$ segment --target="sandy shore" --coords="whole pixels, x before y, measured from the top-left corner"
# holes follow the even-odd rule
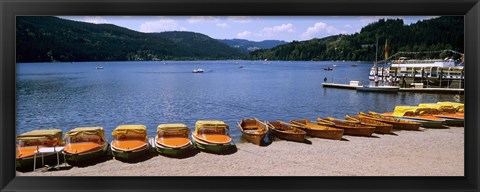
[[[386,135],[376,134],[369,138],[364,137],[344,136],[347,141],[337,141],[315,138],[308,138],[311,144],[282,141],[275,141],[267,146],[258,146],[248,143],[237,143],[237,150],[231,154],[219,155],[202,152],[198,153],[191,157],[180,159],[166,157],[158,155],[137,163],[126,163],[112,159],[89,166],[83,167],[74,167],[57,171],[39,172],[17,172],[17,176],[207,176],[343,176],[464,176],[464,127],[452,127],[448,129],[426,129],[422,131],[395,131],[395,135]]]

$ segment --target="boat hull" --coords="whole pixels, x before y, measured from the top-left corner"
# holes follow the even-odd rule
[[[35,157],[33,156],[28,157],[24,158],[17,158],[16,161],[16,168],[19,169],[23,170],[31,168],[33,169],[34,161],[35,163],[35,167],[37,168],[42,167],[42,155],[40,154]],[[57,165],[57,155],[58,154],[54,153],[43,154],[43,160],[45,165]],[[64,158],[62,154],[60,152],[58,155],[58,163],[62,163],[64,162]]]
[[[396,117],[405,120],[413,121],[417,122],[421,124],[421,127],[426,128],[443,128],[444,122],[445,121],[429,121],[422,119],[413,118],[407,117]]]
[[[305,141],[305,137],[306,133],[304,134],[290,134],[274,130],[271,130],[272,135],[273,135],[278,138],[285,140],[299,142],[303,142]]]
[[[130,160],[134,159],[139,158],[146,155],[149,151],[150,148],[148,144],[146,146],[136,150],[132,150],[126,151],[116,149],[112,147],[111,146],[112,153],[116,159],[126,160]]]
[[[156,143],[156,147],[155,148],[158,153],[163,155],[170,156],[177,156],[188,153],[193,147],[192,143],[190,141],[190,144],[182,147],[176,148],[167,147],[160,144]]]
[[[106,156],[107,154],[109,144],[105,144],[103,147],[98,149],[94,151],[82,153],[75,154],[69,153],[64,152],[65,157],[65,161],[70,164],[72,164],[84,162],[90,160],[101,158]]]
[[[393,126],[394,125],[384,123],[379,121],[363,118],[356,117],[352,117],[348,116],[348,118],[353,119],[359,123],[363,125],[368,126],[375,127],[374,133],[383,134],[389,134],[392,132]]]
[[[313,137],[317,137],[327,139],[337,140],[341,140],[343,136],[344,132],[345,131],[341,129],[331,130],[317,130],[301,128],[306,132],[306,135]]]
[[[445,120],[444,124],[448,126],[456,126],[463,127],[464,125],[464,120],[462,119],[452,119],[444,118]]]
[[[372,92],[378,92],[393,93],[397,93],[399,91],[399,87],[393,86],[384,86],[372,87],[366,86],[368,87],[363,86],[361,87],[357,87],[356,89],[357,91]]]
[[[259,134],[249,134],[244,132],[243,135],[244,138],[248,141],[256,145],[260,145],[263,139],[266,134],[267,133]]]
[[[421,125],[421,123],[411,122],[403,122],[398,120],[388,119],[385,118],[381,116],[376,116],[359,113],[359,117],[362,117],[375,120],[389,124],[393,125],[393,129],[402,130],[413,130],[418,131]]]
[[[220,153],[225,151],[229,149],[232,145],[229,141],[229,143],[209,143],[202,141],[201,141],[194,136],[192,138],[192,142],[196,148],[209,152],[216,153]]]

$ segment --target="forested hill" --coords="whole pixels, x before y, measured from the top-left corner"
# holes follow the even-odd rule
[[[379,46],[378,53],[379,60],[384,59],[384,48],[385,40],[388,39],[388,47],[389,55],[402,51],[433,51],[449,49],[464,53],[464,20],[463,16],[454,17],[449,16],[447,17],[440,17],[428,20],[421,21],[410,25],[405,25],[402,19],[390,19],[386,20],[382,19],[377,22],[373,23],[362,28],[359,33],[348,35],[337,35],[319,39],[314,39],[300,42],[296,41],[270,49],[258,50],[251,53],[251,59],[291,60],[375,60],[375,44],[377,37]],[[437,54],[433,54],[417,55],[417,57],[430,58],[444,58],[448,56],[460,57],[457,55],[452,55],[445,53]]]
[[[265,40],[257,42],[255,41],[251,41],[243,39],[224,39],[220,40],[217,41],[219,41],[237,49],[245,53],[247,53],[260,49],[269,49],[275,47],[279,45],[285,44],[288,42],[277,40]]]
[[[205,59],[224,59],[239,58],[244,55],[237,50],[217,41],[205,35],[197,33],[187,32],[143,33],[120,27],[110,24],[95,24],[73,21],[48,16],[34,17],[26,16],[24,17],[17,17],[16,36],[16,54],[17,62],[39,62],[62,61],[114,61],[137,60]]]

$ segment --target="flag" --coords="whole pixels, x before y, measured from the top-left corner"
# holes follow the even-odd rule
[[[387,40],[386,38],[385,47],[385,60],[389,59],[388,58],[388,49]]]

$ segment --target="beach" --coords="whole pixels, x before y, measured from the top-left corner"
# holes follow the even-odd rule
[[[188,158],[174,158],[157,155],[140,162],[128,163],[112,159],[89,166],[65,168],[57,171],[49,171],[17,172],[17,176],[464,176],[464,127],[451,127],[447,129],[421,129],[421,131],[394,131],[394,134],[373,134],[373,137],[360,137],[344,135],[344,140],[339,141],[316,138],[308,138],[309,143],[300,143],[281,140],[276,140],[267,146],[257,146],[250,143],[242,142],[236,143],[236,150],[223,155],[200,152]]]

